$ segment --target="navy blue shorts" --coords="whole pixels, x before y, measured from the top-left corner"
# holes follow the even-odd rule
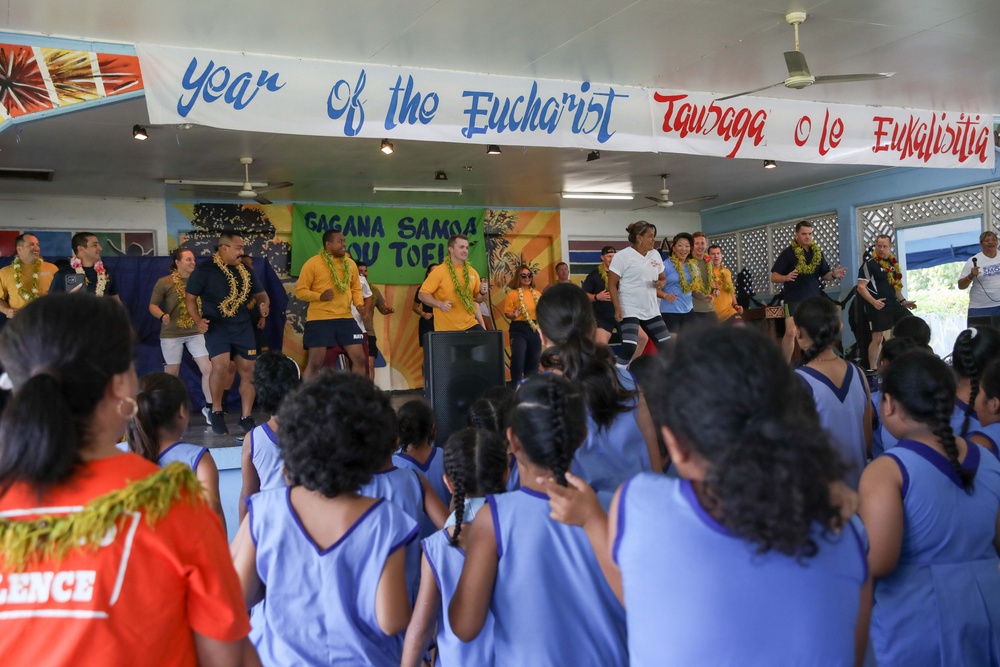
[[[338,319],[306,321],[302,344],[305,349],[316,348],[327,348],[340,347],[344,348],[351,345],[362,345],[364,341],[364,332],[357,324],[353,318],[342,318]]]
[[[259,353],[255,332],[249,321],[234,323],[227,322],[215,319],[210,321],[208,331],[204,334],[206,347],[210,357],[227,354],[231,357],[238,355],[250,361],[254,361]]]

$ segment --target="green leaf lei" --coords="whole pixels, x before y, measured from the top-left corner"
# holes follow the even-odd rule
[[[686,294],[696,291],[706,294],[711,294],[711,283],[706,284],[704,280],[700,280],[701,275],[697,260],[690,257],[683,263],[689,268],[692,278],[689,282],[682,268],[682,264],[677,257],[671,255],[670,259],[677,272],[682,293]]]
[[[173,504],[186,495],[190,501],[196,502],[201,498],[202,486],[192,470],[183,463],[175,462],[146,477],[130,483],[125,487],[92,499],[80,512],[64,515],[43,515],[31,520],[0,519],[0,562],[4,567],[19,571],[32,564],[49,559],[62,560],[73,550],[82,548],[96,551],[106,534],[124,518],[136,512],[143,512],[147,525],[153,526],[166,515]]]
[[[464,273],[464,289],[459,283],[455,268],[449,255],[444,261],[447,267],[457,295],[462,304],[471,315],[475,313],[476,307],[472,296],[471,279],[469,269],[469,265],[467,261],[463,263]]]
[[[524,300],[524,288],[518,288],[519,303],[521,312],[532,331],[537,331],[538,327],[537,322],[529,316],[527,307]],[[536,306],[541,294],[532,288],[530,292],[534,300]]]
[[[819,247],[815,242],[811,243],[810,250],[813,253],[812,260],[807,264],[805,260],[805,252],[799,244],[793,241],[791,245],[797,261],[795,269],[799,274],[808,275],[815,273],[822,260],[822,252]]]
[[[343,294],[347,294],[349,287],[349,277],[350,271],[346,257],[341,258],[341,262],[343,271],[341,276],[338,276],[332,255],[324,249],[320,251],[320,255],[326,264],[329,271],[336,290]]]

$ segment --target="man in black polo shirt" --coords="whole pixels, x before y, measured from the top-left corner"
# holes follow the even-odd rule
[[[102,248],[96,235],[89,232],[79,232],[74,234],[71,240],[74,255],[71,259],[71,266],[60,269],[54,275],[49,292],[74,292],[82,289],[98,296],[109,296],[120,303],[117,284],[103,266],[101,259]],[[74,284],[67,285],[67,278]]]
[[[612,246],[604,246],[601,251],[601,264],[585,278],[582,287],[592,304],[597,326],[595,337],[596,342],[607,345],[618,323],[615,319],[615,310],[608,289],[607,269],[616,253],[616,249]]]
[[[258,305],[261,319],[269,315],[269,299],[255,274],[240,261],[244,251],[244,241],[237,232],[224,232],[219,239],[218,249],[211,262],[204,262],[196,267],[187,281],[186,300],[188,310],[193,316],[197,330],[204,333],[212,367],[210,382],[212,397],[211,428],[217,434],[227,434],[222,398],[231,359],[235,364],[241,378],[239,388],[242,406],[240,425],[246,434],[256,426],[251,415],[255,394],[252,382],[254,363],[258,353],[250,305]],[[203,317],[198,316],[197,297],[201,297]]]
[[[790,361],[794,350],[795,342],[795,329],[792,316],[798,303],[808,298],[822,295],[822,281],[830,281],[842,278],[846,275],[846,269],[839,266],[834,269],[830,268],[817,244],[813,242],[813,228],[811,222],[803,220],[796,224],[794,241],[778,255],[771,269],[771,282],[781,284],[785,307],[785,332],[781,345],[785,358]]]
[[[864,302],[865,319],[871,324],[871,341],[868,351],[869,369],[875,369],[884,337],[900,319],[909,315],[908,310],[916,307],[916,303],[904,299],[902,293],[902,278],[897,258],[891,253],[891,238],[886,235],[880,235],[876,238],[875,255],[864,263],[859,270],[857,288],[857,294]]]

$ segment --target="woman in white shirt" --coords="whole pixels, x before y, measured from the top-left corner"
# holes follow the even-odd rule
[[[958,287],[963,290],[971,287],[968,311],[968,326],[987,325],[996,325],[1000,317],[1000,257],[997,252],[998,244],[997,234],[987,230],[980,235],[981,252],[968,260],[962,270],[958,282]]]
[[[660,314],[656,291],[665,285],[664,266],[658,252],[654,249],[656,232],[656,226],[646,221],[637,221],[627,227],[629,246],[617,252],[608,269],[608,288],[615,311],[615,317],[621,324],[622,345],[617,364],[625,368],[635,352],[640,326],[660,349],[671,336]]]

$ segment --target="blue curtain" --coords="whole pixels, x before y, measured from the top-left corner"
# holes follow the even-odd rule
[[[171,261],[169,257],[143,257],[120,256],[104,258],[104,263],[117,284],[121,301],[129,312],[136,336],[135,355],[135,366],[139,376],[162,370],[163,362],[159,341],[160,324],[148,311],[149,301],[155,282],[170,272]],[[288,297],[277,274],[264,258],[254,258],[254,270],[270,299],[270,313],[264,330],[270,349],[277,351],[281,350]],[[181,368],[181,376],[191,397],[194,410],[199,410],[202,406],[201,376],[197,366],[186,353]],[[228,407],[239,406],[239,397],[231,392]],[[13,257],[0,258],[0,268],[13,262]],[[199,264],[213,261],[208,257],[199,259]]]

